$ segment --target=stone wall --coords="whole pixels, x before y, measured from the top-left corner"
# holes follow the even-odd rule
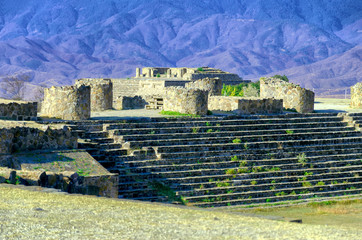
[[[90,86],[91,88],[91,111],[102,111],[110,109],[112,109],[113,97],[113,88],[112,83],[110,79],[95,79],[83,78],[85,79],[80,79],[76,81],[75,85],[78,87],[82,86],[80,85]]]
[[[192,81],[188,83],[186,83],[185,87],[191,89],[198,89],[205,90],[209,92],[209,96],[220,96],[222,91],[223,86],[221,80],[216,78],[204,78],[206,79],[195,80],[197,81]]]
[[[79,85],[81,86],[75,86],[53,87],[44,89],[44,99],[42,105],[41,116],[46,117],[53,118],[57,118],[67,120],[85,120],[90,118],[90,91],[91,91],[89,86]]]
[[[128,79],[112,79],[114,78],[111,79],[113,86],[113,102],[115,102],[118,97],[121,96],[135,96],[137,92],[139,89],[139,83],[141,79],[130,78]]]
[[[262,114],[283,113],[283,100],[270,98],[269,99],[253,98],[232,97],[224,96],[210,96],[209,99],[208,107],[210,111],[231,111],[237,114]]]
[[[351,100],[350,107],[353,108],[362,108],[362,82],[360,82],[351,87]]]
[[[292,83],[286,82],[282,80],[274,78],[260,78],[260,98],[270,98],[283,99],[283,104],[284,108],[289,109],[294,109],[300,113],[310,113],[314,111],[314,92],[301,87]]]
[[[26,151],[40,149],[72,149],[77,148],[77,136],[75,133],[71,132],[69,128],[64,126],[58,129],[54,129],[44,125],[43,129],[37,128],[24,127],[20,127],[0,128],[0,153],[12,153],[20,151]]]
[[[147,104],[147,102],[140,96],[129,97],[127,96],[119,96],[116,100],[114,104],[114,108],[117,110],[136,109],[140,109],[144,108]]]
[[[178,87],[169,87],[166,92],[166,96],[164,97],[164,101],[163,110],[168,111],[172,111],[179,112],[184,114],[207,115],[208,106],[208,91],[196,89],[189,89]]]
[[[21,184],[61,189],[63,191],[71,193],[78,193],[92,195],[112,197],[118,197],[118,176],[109,172],[84,150],[75,150],[37,151],[19,153],[8,155],[4,154],[0,154],[0,183],[7,181],[14,183],[17,179]]]
[[[33,120],[37,120],[37,102],[26,102],[18,101],[0,100],[0,118],[3,119],[7,119],[21,121],[26,120],[24,121]]]

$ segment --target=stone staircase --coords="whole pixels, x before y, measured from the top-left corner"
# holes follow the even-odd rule
[[[171,119],[163,118],[138,121],[94,121],[74,123],[73,129],[80,133],[80,147],[85,149],[111,172],[119,173],[119,197],[151,201],[182,201],[194,206],[207,207],[215,207],[235,205],[268,204],[284,201],[299,201],[348,195],[362,196],[362,134],[354,129],[362,122],[362,114],[349,114],[344,116],[333,113],[321,114],[298,114],[232,117],[183,118]]]

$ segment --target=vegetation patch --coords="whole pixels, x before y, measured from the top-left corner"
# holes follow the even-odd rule
[[[190,114],[184,114],[179,112],[171,111],[165,111],[163,110],[159,113],[162,115],[176,116],[183,117],[193,117],[198,118],[202,117],[200,115]]]

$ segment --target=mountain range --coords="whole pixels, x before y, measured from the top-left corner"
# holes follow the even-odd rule
[[[33,0],[0,0],[0,76],[19,74],[30,75],[29,84],[40,85],[61,85],[72,84],[75,79],[83,77],[134,77],[135,68],[148,66],[163,67],[194,67],[207,66],[238,74],[245,79],[254,79],[276,73],[287,75],[291,80],[309,88],[320,88],[347,87],[361,81],[362,51],[362,1],[357,0],[175,0]]]

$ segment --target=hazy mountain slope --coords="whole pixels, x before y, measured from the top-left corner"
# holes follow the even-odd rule
[[[31,74],[33,83],[69,84],[77,77],[125,77],[134,75],[134,67],[151,66],[185,66],[194,67],[206,65],[237,73],[244,78],[255,78],[268,73],[313,63],[346,52],[361,43],[362,2],[353,0],[200,0],[117,0],[86,0],[39,0],[35,1],[19,0],[6,1],[0,0],[0,76],[25,71]],[[341,79],[331,77],[333,82]]]
[[[339,88],[353,85],[362,80],[362,46],[357,46],[342,54],[333,56],[315,63],[309,65],[292,68],[278,72],[272,73],[270,74],[285,74],[294,82],[301,84],[301,85],[311,89],[316,88],[330,89],[331,88]]]

